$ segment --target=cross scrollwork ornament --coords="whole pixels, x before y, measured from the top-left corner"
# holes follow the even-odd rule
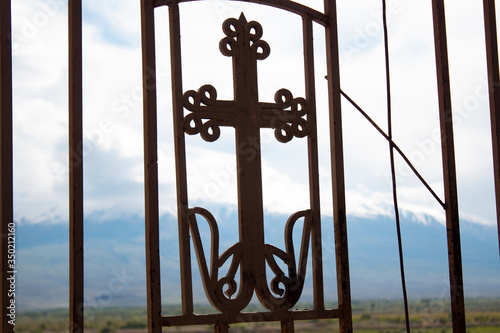
[[[189,90],[183,94],[183,107],[189,111],[183,119],[185,133],[192,135],[199,134],[205,141],[212,142],[219,138],[222,126],[235,127],[238,171],[239,242],[219,254],[219,231],[216,220],[208,210],[198,207],[188,209],[188,221],[206,294],[212,305],[223,312],[239,312],[247,306],[255,292],[262,304],[271,310],[288,310],[299,300],[304,284],[313,217],[311,210],[298,211],[290,216],[285,226],[285,251],[264,242],[264,214],[262,198],[262,173],[260,143],[260,128],[272,128],[278,141],[285,143],[295,138],[307,137],[311,131],[308,119],[311,104],[303,97],[294,98],[289,90],[281,89],[276,92],[274,103],[259,102],[258,94],[257,61],[266,59],[271,52],[267,42],[262,40],[263,30],[260,24],[254,21],[247,22],[243,13],[239,19],[231,18],[222,23],[225,36],[218,45],[222,54],[233,59],[234,101],[218,100],[216,87],[205,85],[196,90]],[[211,251],[209,264],[202,246],[198,224],[200,219],[207,222],[211,231]],[[295,224],[301,219],[303,223],[300,256],[296,258],[292,235]],[[225,276],[219,276],[219,269],[230,260],[229,268]],[[267,277],[268,266],[274,275],[269,284]],[[281,260],[288,269],[284,272],[276,260]],[[240,274],[238,286],[235,277],[239,268]]]

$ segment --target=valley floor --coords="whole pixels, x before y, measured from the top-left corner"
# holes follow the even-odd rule
[[[353,318],[354,332],[367,333],[406,333],[404,312],[401,302],[386,300],[375,300],[373,301],[353,301]],[[92,313],[88,312],[85,322],[85,333],[146,333],[146,310],[142,308],[101,308]],[[452,333],[451,324],[451,316],[446,309],[447,305],[444,301],[427,299],[411,302],[409,306],[411,332],[418,333]],[[493,299],[467,299],[466,304],[467,333],[500,333],[500,298]],[[61,333],[67,331],[67,310],[40,310],[18,313],[16,320],[16,332],[37,333]],[[338,332],[338,322],[335,318],[326,320],[300,321],[295,322],[295,332]],[[268,332],[280,332],[280,323],[246,323],[231,325],[230,332],[242,332],[246,333],[255,332],[263,333]],[[196,326],[164,328],[163,332],[213,332],[213,327]],[[180,308],[173,306],[167,306],[163,309],[169,313],[177,313]],[[208,311],[208,307],[202,306],[196,310],[200,313]],[[304,303],[303,307],[310,306]]]

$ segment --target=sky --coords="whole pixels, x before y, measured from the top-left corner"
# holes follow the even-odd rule
[[[85,214],[95,212],[137,214],[143,213],[142,106],[139,1],[96,1],[91,0],[83,2],[84,84],[84,126]],[[67,219],[67,4],[61,0],[24,0],[13,3],[14,147],[14,207],[16,220],[28,223],[65,223]],[[495,224],[495,212],[482,14],[480,2],[446,1],[446,8],[454,115],[460,215],[469,221],[490,225]],[[244,12],[248,20],[257,20],[263,25],[264,37],[271,47],[271,57],[258,63],[261,101],[273,101],[274,92],[285,87],[297,97],[304,96],[300,19],[295,15],[257,5],[218,1],[205,1],[181,5],[184,90],[195,89],[208,82],[217,88],[219,99],[232,99],[231,59],[220,55],[217,42],[222,38],[221,22]],[[431,8],[430,1],[395,1],[388,1],[389,40],[394,139],[437,193],[443,197]],[[387,129],[381,1],[338,1],[341,74],[342,89],[362,107],[383,129]],[[354,216],[393,215],[387,142],[344,99],[343,110],[347,204],[348,213]],[[188,137],[189,193],[194,200],[235,206],[234,130],[225,127],[218,142],[209,145],[197,137]],[[307,187],[305,141],[296,138],[286,145],[276,143],[270,131],[262,130],[264,196],[266,211],[281,213],[307,199],[302,194]],[[168,20],[166,7],[156,9],[158,85],[159,152],[161,212],[175,213],[168,35]],[[321,189],[323,213],[331,214],[331,199],[327,115],[324,46],[324,34],[321,26],[315,26],[316,78],[317,78]],[[429,216],[444,223],[444,212],[397,155],[396,168],[401,210],[424,222]],[[323,1],[308,1],[309,6],[321,10]]]
[[[144,214],[140,14],[139,1],[109,0],[84,0],[83,4],[84,148],[85,216],[102,222]],[[68,224],[67,124],[68,120],[67,2],[62,0],[18,0],[13,2],[14,172],[14,217],[17,222],[28,224]],[[496,225],[483,19],[481,1],[447,0],[446,7],[451,87],[454,119],[460,215],[463,220],[486,226]],[[272,102],[276,91],[282,88],[290,89],[294,97],[304,97],[301,22],[296,15],[258,5],[214,0],[181,4],[181,22],[184,92],[208,84],[216,87],[219,99],[232,100],[232,61],[219,52],[218,43],[224,36],[221,27],[223,20],[245,13],[246,19],[260,21],[264,32],[262,39],[270,45],[271,55],[258,64],[260,101]],[[438,195],[444,200],[440,142],[431,1],[389,0],[388,21],[394,139]],[[338,0],[341,88],[386,131],[387,115],[381,0]],[[344,99],[342,109],[348,223],[351,218],[390,217],[394,215],[391,190],[388,142]],[[211,209],[214,214],[235,210],[237,205],[234,129],[223,127],[220,139],[213,143],[204,142],[199,136],[187,136],[188,184],[190,203]],[[295,138],[288,144],[277,143],[271,130],[261,130],[265,214],[288,214],[308,206],[307,147],[305,139]],[[160,213],[164,216],[176,213],[173,135],[172,131],[167,8],[158,8],[155,13],[157,57]],[[331,176],[329,160],[326,69],[324,29],[316,24],[314,28],[321,194],[322,215],[332,216]],[[444,211],[397,155],[396,170],[401,213],[406,218],[426,225],[435,220],[444,225]],[[301,1],[318,10],[324,9],[322,0]]]

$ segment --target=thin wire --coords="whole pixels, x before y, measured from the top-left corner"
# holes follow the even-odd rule
[[[433,196],[445,210],[445,204],[420,174],[413,165],[404,153],[394,141],[390,138],[362,108],[351,98],[343,91],[341,90],[342,96],[358,110],[372,125],[392,146],[399,154],[414,173],[417,177]]]
[[[390,158],[392,182],[393,197],[396,223],[399,253],[401,277],[404,304],[406,327],[407,333],[410,333],[409,313],[404,268],[402,241],[400,223],[398,203],[396,177],[394,155],[394,150],[392,140],[392,119],[391,96],[389,60],[388,35],[386,11],[386,0],[382,0],[383,11],[383,25],[384,37],[385,57],[386,79],[387,104],[388,126],[389,147],[390,151]]]

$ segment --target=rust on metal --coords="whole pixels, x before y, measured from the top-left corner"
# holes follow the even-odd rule
[[[11,30],[11,0],[0,0],[0,141],[0,204],[1,220],[0,255],[1,257],[0,288],[2,294],[0,300],[0,330],[3,332],[14,332],[14,327],[9,316],[10,310],[8,309],[15,300],[9,291],[10,285],[8,278],[15,274],[9,264],[8,260],[9,240],[9,229],[13,227],[13,181],[12,120],[12,53]]]
[[[184,315],[188,315],[193,313],[193,302],[190,243],[189,228],[189,222],[187,216],[188,207],[187,186],[185,140],[183,119],[184,115],[183,100],[181,50],[180,29],[180,21],[179,6],[176,4],[169,7],[170,37],[171,59],[172,83],[173,119],[174,123],[176,179],[177,189],[177,202],[180,256],[181,286],[182,308]]]
[[[291,91],[284,88],[276,91],[274,102],[260,102],[258,91],[257,66],[269,56],[272,47],[263,39],[263,27],[257,21],[248,21],[242,12],[240,18],[229,18],[223,22],[219,49],[222,55],[232,59],[234,100],[220,100],[214,86],[207,84],[196,90],[184,90],[182,80],[182,61],[179,4],[193,0],[141,0],[143,75],[146,272],[147,278],[148,332],[160,333],[163,326],[214,325],[214,332],[228,332],[232,323],[280,321],[282,332],[294,332],[294,321],[299,320],[338,318],[341,333],[353,332],[350,286],[342,132],[341,94],[346,97],[390,143],[392,159],[395,150],[399,153],[446,211],[452,319],[454,333],[466,333],[456,173],[444,1],[432,0],[445,198],[444,203],[432,190],[393,141],[389,116],[389,135],[385,134],[340,88],[339,49],[336,0],[324,0],[324,13],[292,1],[282,0],[240,0],[277,8],[298,14],[302,20],[304,63],[305,97],[294,97]],[[164,316],[161,311],[159,228],[157,105],[155,50],[155,8],[166,5],[169,9],[173,114],[181,281],[182,315]],[[68,0],[69,158],[69,331],[73,333],[84,331],[83,155],[82,28],[82,0]],[[238,217],[239,239],[235,244],[223,249],[216,217],[204,207],[191,207],[188,200],[186,148],[186,135],[198,135],[207,142],[217,141],[224,127],[234,128],[237,166]],[[309,179],[309,208],[291,213],[284,228],[284,250],[265,242],[260,130],[264,128],[273,128],[276,140],[284,144],[292,140],[307,140]],[[314,22],[325,28],[328,87],[331,161],[338,304],[337,309],[325,309],[321,233],[321,223],[313,27]],[[0,199],[1,223],[0,254],[2,258],[1,277],[1,332],[13,332],[15,327],[8,322],[7,309],[9,303],[7,277],[11,274],[7,258],[8,246],[7,235],[13,222],[12,77],[11,0],[0,0]],[[497,37],[494,0],[483,0],[489,85],[498,227],[500,238],[500,84]],[[200,315],[193,312],[193,284],[191,259],[195,254],[206,297],[219,313]],[[314,307],[309,310],[292,310],[302,295],[308,269],[312,277]],[[211,251],[207,254],[202,245],[199,223],[206,223],[211,229]],[[267,311],[249,313],[244,310],[255,295]],[[301,222],[302,228],[300,247],[296,252],[293,236],[296,225]],[[308,256],[312,258],[312,268],[308,268]]]
[[[305,17],[309,17],[314,21],[324,26],[328,25],[329,19],[327,15],[307,6],[293,1],[287,0],[239,0],[242,2],[246,2],[260,4],[269,6],[285,10],[299,15]],[[185,2],[199,1],[201,0],[153,0],[154,5],[155,7],[164,6],[170,6]]]
[[[215,333],[225,333],[229,332],[229,325],[226,323],[216,323],[215,326]]]
[[[145,168],[155,167],[154,176],[146,168],[146,214],[158,214],[156,141],[156,89],[153,76],[155,72],[154,7],[168,5],[169,11],[173,113],[181,283],[182,315],[159,317],[160,293],[155,281],[159,276],[159,260],[156,256],[158,236],[149,231],[158,228],[158,215],[146,217],[148,277],[148,329],[156,333],[159,326],[214,325],[215,332],[227,332],[231,323],[259,321],[280,321],[284,332],[294,332],[294,320],[341,318],[343,333],[352,331],[347,253],[337,254],[337,267],[342,279],[338,284],[343,296],[338,309],[325,309],[324,299],[319,187],[313,39],[313,21],[327,26],[327,36],[336,41],[329,47],[336,53],[337,67],[329,72],[338,74],[338,48],[335,18],[325,19],[326,15],[290,1],[251,1],[299,13],[302,17],[306,97],[295,97],[287,88],[276,91],[274,102],[261,102],[258,95],[257,63],[266,59],[270,53],[270,46],[263,38],[263,28],[257,21],[247,21],[243,13],[239,18],[228,18],[222,25],[223,36],[219,44],[221,54],[232,58],[234,100],[219,100],[215,86],[207,84],[196,90],[183,91],[180,30],[179,1],[143,0],[143,56],[145,136]],[[187,184],[185,135],[200,135],[207,143],[219,139],[222,126],[235,128],[237,175],[239,241],[224,250],[220,248],[219,228],[215,217],[206,208],[189,206]],[[272,128],[278,142],[286,143],[294,139],[307,138],[309,170],[310,208],[292,213],[287,221],[284,232],[285,250],[265,242],[260,132],[262,128]],[[220,313],[204,315],[193,314],[193,286],[191,266],[191,247],[194,248],[206,297]],[[336,179],[341,182],[335,193],[341,218],[335,221],[335,230],[344,233],[335,240],[337,248],[347,252],[345,217],[345,198],[342,171]],[[314,309],[299,311],[292,309],[302,295],[310,246],[311,248]],[[207,223],[211,231],[211,252],[206,254],[202,245],[199,223]],[[248,313],[243,311],[255,294],[268,312]],[[292,235],[298,221],[303,221],[301,244],[296,256],[295,246]],[[336,149],[335,170],[342,169],[342,147]],[[219,272],[225,263],[229,268],[223,275]],[[335,91],[339,100],[340,94],[338,85]],[[341,131],[334,135],[341,138]],[[282,270],[280,260],[286,269]]]
[[[314,302],[314,308],[320,310],[324,310],[324,291],[321,237],[321,226],[319,221],[321,220],[320,207],[320,188],[319,179],[316,172],[319,168],[318,155],[318,139],[316,131],[311,131],[307,137],[308,141],[308,161],[310,192],[310,206],[313,213],[312,219],[318,222],[313,224],[311,232],[311,251],[315,254],[312,259],[312,268],[314,280],[313,286]],[[303,17],[303,38],[304,58],[305,78],[306,98],[309,102],[312,109],[307,118],[311,128],[317,128],[316,111],[316,93],[314,67],[313,21],[308,17]]]
[[[500,85],[499,62],[497,35],[496,13],[494,0],[483,0],[485,30],[486,52],[487,59],[488,81],[489,98],[490,108],[492,135],[493,161],[496,200],[497,220],[499,247],[500,252]]]
[[[294,322],[293,320],[290,320],[286,321],[282,321],[281,324],[281,331],[284,332],[289,333],[293,333],[294,331]]]
[[[82,114],[83,103],[82,94],[82,13],[81,0],[69,0],[68,5],[69,49],[69,120],[68,124],[69,134],[69,219],[70,226],[69,231],[70,251],[69,255],[70,265],[70,292],[69,307],[70,313],[69,332],[83,332],[84,322],[84,275],[83,210],[83,149]]]
[[[445,203],[448,250],[450,284],[452,319],[454,333],[466,333],[463,285],[461,251],[456,171],[455,161],[451,96],[448,57],[444,1],[442,0],[432,0],[436,61],[437,77],[441,134]]]
[[[159,246],[159,214],[158,181],[157,138],[156,87],[154,39],[154,8],[151,0],[141,0],[142,47],[143,69],[143,100],[144,166],[145,188],[145,226],[146,260],[147,306],[147,314],[148,332],[153,333],[161,333],[161,292]]]
[[[252,312],[230,313],[204,314],[196,314],[177,316],[162,316],[162,326],[175,326],[198,325],[212,325],[215,323],[223,323],[230,324],[237,323],[262,322],[284,322],[290,320],[293,315],[293,320],[317,320],[327,318],[339,318],[339,309],[330,309],[326,310],[297,310],[285,312]]]
[[[340,315],[339,325],[341,333],[349,333],[353,331],[352,322],[352,313],[350,287],[349,266],[346,211],[344,166],[343,157],[342,125],[339,51],[336,0],[324,0],[325,12],[329,17],[330,21],[326,28],[326,41],[328,89],[329,97],[330,128],[332,181],[334,217],[334,228],[336,247],[337,280],[338,300]]]

